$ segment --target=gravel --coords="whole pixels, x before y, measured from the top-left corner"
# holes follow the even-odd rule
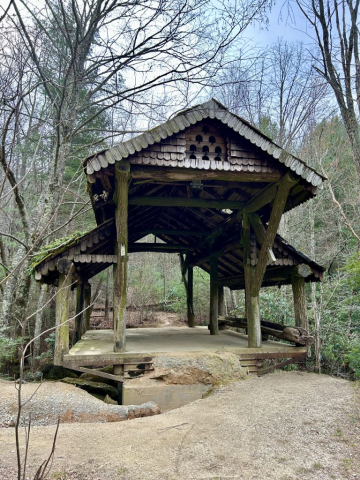
[[[28,422],[31,413],[31,422],[33,426],[42,426],[55,425],[60,417],[60,423],[109,422],[121,421],[126,419],[159,414],[160,410],[152,401],[139,406],[124,406],[107,404],[99,400],[88,393],[74,386],[58,382],[45,382],[41,385],[33,383],[24,384],[22,388],[22,400],[25,405],[22,412],[21,425]],[[17,391],[13,382],[0,382],[0,427],[14,427],[17,413]]]
[[[50,478],[65,480],[180,480],[192,479],[223,480],[227,479],[252,480],[341,480],[360,479],[359,424],[359,395],[353,383],[323,375],[295,372],[283,372],[239,381],[218,390],[211,396],[167,413],[149,418],[139,418],[130,422],[74,424],[61,424]],[[30,445],[29,468],[32,473],[50,451],[54,426],[33,428]],[[0,432],[0,478],[11,480],[15,477],[14,429],[4,427]]]

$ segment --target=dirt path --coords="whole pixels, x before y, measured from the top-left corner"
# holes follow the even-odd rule
[[[360,431],[358,393],[350,382],[325,376],[305,373],[290,372],[273,374],[260,378],[253,377],[222,388],[209,397],[163,415],[118,423],[96,424],[61,424],[52,473],[49,478],[60,480],[76,479],[81,480],[145,480],[228,479],[293,480],[360,479],[360,453],[359,445]],[[0,479],[12,480],[9,468],[15,463],[14,429],[0,429]],[[33,429],[30,453],[31,468],[40,463],[49,450],[54,427],[38,427]]]

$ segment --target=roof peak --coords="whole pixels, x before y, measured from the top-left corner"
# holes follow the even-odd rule
[[[159,143],[171,136],[185,130],[201,121],[206,119],[219,121],[239,135],[277,160],[286,167],[315,187],[321,184],[325,177],[309,166],[302,160],[289,153],[275,143],[255,127],[239,116],[231,112],[216,99],[212,98],[207,101],[182,111],[167,121],[111,148],[103,150],[90,156],[84,160],[87,175],[91,175],[107,166],[130,156],[147,148],[155,143]]]

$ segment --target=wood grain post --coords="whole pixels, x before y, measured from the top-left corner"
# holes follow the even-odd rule
[[[56,296],[56,321],[55,342],[54,365],[62,366],[64,355],[69,353],[69,304],[71,289],[73,264],[67,269],[67,273],[59,273],[58,290]]]
[[[76,288],[76,309],[75,326],[74,331],[73,344],[75,344],[81,339],[83,331],[83,320],[84,316],[82,312],[83,312],[84,308],[84,288],[85,284],[82,280],[77,283]]]
[[[114,266],[114,292],[113,307],[114,329],[114,352],[120,352],[125,350],[126,334],[126,317],[127,271],[128,245],[128,189],[130,177],[130,166],[128,161],[122,161],[115,164],[115,183],[114,200],[116,207],[115,213],[116,231],[116,242],[115,249],[117,257],[117,262]]]
[[[260,348],[262,340],[261,329],[260,307],[259,304],[259,295],[252,295],[252,284],[254,277],[255,268],[249,264],[250,242],[250,225],[248,216],[245,212],[243,215],[243,235],[244,257],[245,294],[245,303],[247,323],[248,347],[253,348]]]
[[[219,333],[218,326],[218,256],[212,256],[210,262],[210,335],[216,335]]]
[[[294,312],[295,326],[305,328],[303,329],[308,330],[307,306],[306,304],[305,281],[303,277],[295,275],[291,275],[291,280],[293,295]]]
[[[84,292],[84,309],[87,309],[84,311],[83,320],[84,318],[83,325],[83,334],[90,330],[90,322],[91,312],[92,308],[90,307],[91,301],[91,284],[88,282],[85,283]]]
[[[224,288],[223,286],[219,286],[218,289],[218,315],[221,316],[225,316],[226,314],[225,308],[224,293]]]
[[[192,328],[195,327],[195,319],[193,301],[193,267],[188,265],[187,274],[187,312],[188,326]]]

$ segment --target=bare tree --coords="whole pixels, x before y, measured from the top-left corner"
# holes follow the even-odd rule
[[[162,85],[169,92],[176,91],[178,107],[180,101],[178,94],[184,82],[202,88],[226,62],[229,49],[249,23],[264,16],[268,0],[257,0],[249,4],[224,0],[217,2],[210,0],[179,0],[120,2],[113,0],[93,0],[86,2],[75,0],[45,0],[41,6],[24,0],[16,0],[12,4],[15,14],[6,17],[6,29],[12,24],[14,35],[21,38],[21,46],[29,73],[26,79],[36,84],[37,95],[35,109],[44,135],[40,143],[41,153],[46,160],[41,175],[42,187],[28,205],[24,200],[24,186],[21,182],[21,169],[14,168],[18,163],[18,140],[25,141],[25,131],[30,129],[31,102],[24,102],[19,92],[15,93],[11,116],[17,116],[13,123],[15,136],[9,130],[3,145],[1,164],[6,184],[10,184],[15,199],[16,217],[21,218],[20,232],[16,237],[19,247],[13,255],[10,269],[18,277],[9,276],[4,288],[3,317],[8,324],[11,315],[14,293],[18,301],[17,315],[21,318],[26,308],[30,282],[26,272],[31,259],[30,254],[24,259],[22,251],[33,252],[35,239],[37,248],[64,222],[69,208],[60,208],[68,168],[76,169],[85,154],[106,144],[111,133],[109,110],[116,109],[120,117],[131,106],[132,114],[146,110],[151,92],[159,92]],[[183,99],[185,106],[189,90],[185,87]],[[69,196],[65,201],[74,203],[74,197]],[[158,94],[159,105],[164,103]],[[115,127],[115,135],[122,133]]]
[[[286,148],[294,148],[299,146],[299,141],[311,123],[315,123],[317,118],[324,112],[324,105],[323,101],[326,93],[326,86],[320,81],[306,57],[304,48],[301,43],[289,42],[280,39],[266,50],[258,51],[258,57],[244,56],[235,67],[231,66],[227,72],[227,80],[220,88],[220,96],[225,101],[229,101],[234,110],[248,118],[250,122],[256,125],[280,145]]]
[[[318,49],[313,55],[313,63],[316,70],[320,75],[330,86],[336,99],[350,141],[358,175],[360,180],[360,136],[358,119],[360,104],[360,69],[358,17],[360,0],[344,0],[340,2],[336,0],[318,0],[314,1],[302,0],[295,0],[298,6],[313,30]]]

